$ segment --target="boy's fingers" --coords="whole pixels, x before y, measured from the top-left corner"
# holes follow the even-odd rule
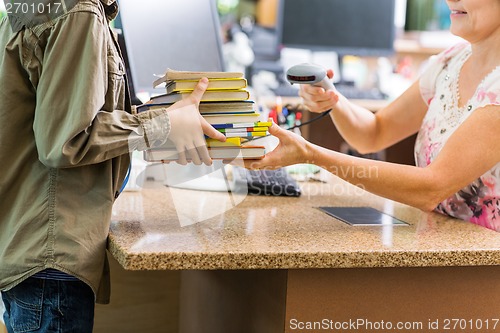
[[[201,124],[203,132],[203,133],[211,138],[216,139],[220,141],[225,142],[226,138],[223,133],[222,133],[218,131],[203,118],[202,117]]]
[[[200,146],[196,147],[197,150],[202,162],[206,165],[210,166],[211,164],[212,166],[212,160],[209,154],[207,147],[204,145],[205,146]]]
[[[199,104],[202,98],[202,97],[208,86],[208,80],[207,78],[203,78],[201,79],[200,79],[190,96],[191,101],[196,104]]]

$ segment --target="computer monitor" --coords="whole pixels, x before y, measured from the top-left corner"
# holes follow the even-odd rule
[[[136,96],[144,95],[153,95],[163,93],[163,91],[152,87],[152,82],[157,78],[153,75],[163,75],[167,67],[178,70],[213,71],[223,71],[225,67],[222,46],[220,23],[215,0],[118,0],[120,10],[119,15],[119,23],[123,33],[124,51],[126,55],[126,66],[129,71],[129,80]]]
[[[278,19],[278,26],[281,43],[284,47],[309,49],[313,51],[334,51],[340,55],[375,56],[384,56],[394,54],[394,41],[396,29],[395,20],[395,14],[396,0],[280,0]]]

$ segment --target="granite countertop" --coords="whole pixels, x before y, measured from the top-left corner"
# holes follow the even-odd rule
[[[114,207],[108,246],[111,253],[125,269],[134,270],[228,269],[291,269],[314,268],[458,266],[500,265],[500,234],[488,229],[435,213],[429,213],[370,194],[332,176],[327,183],[315,182],[301,182],[302,196],[298,198],[232,195],[228,193],[189,190],[166,187],[157,182],[151,182],[140,191],[123,193],[117,200]],[[335,219],[319,210],[318,206],[370,206],[386,212],[409,223],[409,226],[351,226]]]

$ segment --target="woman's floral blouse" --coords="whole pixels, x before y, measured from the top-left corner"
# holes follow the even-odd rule
[[[464,43],[450,48],[430,60],[427,68],[420,78],[420,86],[421,94],[428,106],[428,110],[424,119],[415,144],[415,158],[417,166],[424,167],[430,164],[437,156],[448,139],[461,124],[477,109],[489,105],[500,105],[500,65],[490,72],[480,83],[471,99],[462,107],[458,106],[459,96],[458,84],[461,67],[471,54],[470,44]],[[442,202],[436,207],[436,211],[492,229],[500,232],[500,162],[490,170],[470,184]],[[489,142],[488,144],[496,145],[500,142]],[[469,134],[474,138],[474,133]]]

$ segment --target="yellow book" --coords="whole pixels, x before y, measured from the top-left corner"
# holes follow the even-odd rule
[[[198,71],[181,71],[175,70],[168,68],[164,75],[153,82],[153,87],[156,87],[161,84],[166,83],[166,85],[169,81],[180,80],[198,80],[203,77],[207,77],[208,79],[235,78],[243,78],[244,74],[240,72],[236,72]]]
[[[244,78],[222,78],[218,79],[209,79],[207,90],[236,90],[243,89],[247,87],[247,80]],[[197,84],[199,80],[175,80],[167,83],[166,88],[166,94],[179,91],[193,91]]]
[[[206,139],[206,143],[208,147],[218,147],[237,146],[241,146],[241,138],[239,137],[232,137],[230,138],[226,138],[226,142],[222,142],[220,141],[215,139],[209,138]]]
[[[201,101],[239,101],[248,100],[250,96],[249,92],[245,90],[242,89],[238,90],[217,90],[205,91],[202,97]],[[171,103],[176,102],[191,94],[191,91],[180,91],[167,94],[158,95],[151,98],[152,103],[156,104],[163,103]]]

